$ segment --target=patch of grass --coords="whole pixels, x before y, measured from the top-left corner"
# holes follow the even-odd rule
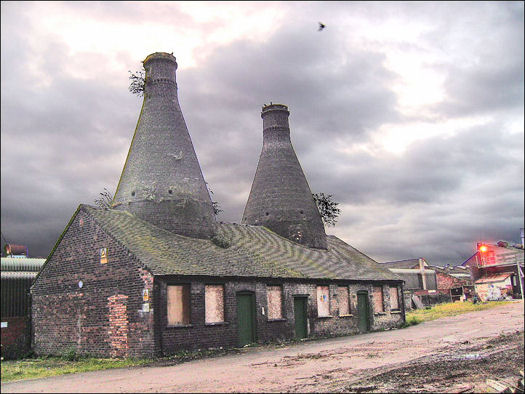
[[[154,365],[172,365],[198,359],[240,352],[240,350],[235,348],[231,349],[223,349],[222,347],[190,351],[181,351],[173,355],[154,359],[123,359],[99,358],[77,353],[75,349],[67,350],[60,356],[47,356],[8,361],[1,361],[1,370],[2,382],[18,380],[42,378],[66,374],[109,369]]]
[[[65,374],[101,370],[106,369],[142,366],[152,363],[152,360],[142,359],[110,359],[79,356],[71,352],[59,357],[30,358],[21,360],[1,361],[1,381],[5,382],[17,380],[41,378]],[[68,360],[68,358],[73,358],[73,360]]]
[[[427,309],[419,309],[406,313],[406,327],[425,321],[430,321],[444,317],[453,316],[469,312],[489,309],[507,304],[513,301],[494,301],[483,303],[474,304],[468,301],[466,302],[459,302],[439,304]],[[408,324],[410,320],[413,324]]]
[[[405,328],[411,326],[419,324],[422,320],[416,316],[408,314],[407,313],[406,319],[401,328]]]

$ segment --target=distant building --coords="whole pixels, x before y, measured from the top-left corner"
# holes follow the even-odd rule
[[[452,302],[471,299],[473,295],[473,285],[470,271],[467,267],[461,266],[439,266],[433,265],[428,267],[436,272],[437,286],[438,292],[449,297]]]
[[[411,305],[416,308],[419,301],[424,305],[429,305],[441,302],[451,302],[469,299],[472,298],[473,288],[470,271],[466,267],[456,266],[445,266],[429,265],[424,258],[419,258],[380,263],[402,278],[405,282],[404,289],[407,296],[407,307]],[[409,298],[412,302],[408,302]]]
[[[6,256],[8,257],[15,258],[24,258],[28,257],[28,250],[27,246],[23,245],[7,244],[4,247],[4,251]]]
[[[495,244],[490,243],[478,242],[476,252],[460,265],[470,269],[474,285],[475,291],[482,301],[493,300],[498,300],[506,298],[521,298],[523,286],[524,254],[523,245],[513,245],[505,241],[500,241]],[[520,284],[520,275],[521,277],[521,287]]]
[[[380,263],[381,266],[387,268],[393,273],[402,278],[405,281],[404,288],[406,308],[419,308],[425,305],[427,306],[439,302],[437,288],[437,279],[435,270],[431,269],[424,258],[418,258],[414,259],[410,259]]]

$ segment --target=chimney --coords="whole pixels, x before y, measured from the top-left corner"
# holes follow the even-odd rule
[[[176,77],[177,61],[172,54],[157,52],[146,57],[143,62],[146,73],[143,105],[128,154],[112,204],[113,209],[126,210],[142,219],[169,231],[183,235],[198,238],[209,238],[214,234],[215,220],[211,199],[178,101]]]
[[[425,272],[425,268],[424,259],[420,258],[419,260],[419,264],[420,270],[422,277],[423,290],[426,290],[427,288]]]
[[[263,145],[251,190],[244,212],[242,220],[243,224],[257,225],[264,226],[282,236],[300,244],[314,248],[327,249],[326,236],[323,223],[304,174],[291,143],[288,119],[289,113],[287,105],[271,104],[262,108],[261,116],[263,120]]]

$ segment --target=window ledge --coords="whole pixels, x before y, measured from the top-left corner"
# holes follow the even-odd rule
[[[331,315],[327,316],[318,316],[319,319],[324,319],[333,318],[333,316],[329,316]]]
[[[214,326],[229,325],[229,322],[214,322],[210,323],[205,323],[205,326]]]
[[[339,315],[340,318],[346,318],[353,317],[353,314],[346,314],[342,315]]]
[[[182,324],[178,325],[167,325],[166,328],[169,329],[189,328],[191,328],[194,326],[192,324]]]
[[[287,321],[287,319],[283,318],[277,318],[275,319],[267,319],[267,322],[280,322]]]
[[[384,312],[375,312],[374,315],[385,315],[388,313]]]

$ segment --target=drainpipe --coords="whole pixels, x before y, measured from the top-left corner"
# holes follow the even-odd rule
[[[523,287],[522,283],[522,279],[523,273],[519,265],[518,255],[516,253],[515,258],[516,258],[517,272],[518,279],[520,290],[522,302],[524,301]]]
[[[404,282],[402,282],[400,287],[401,291],[401,296],[402,314],[402,319],[403,323],[406,322],[405,298],[404,289]]]

